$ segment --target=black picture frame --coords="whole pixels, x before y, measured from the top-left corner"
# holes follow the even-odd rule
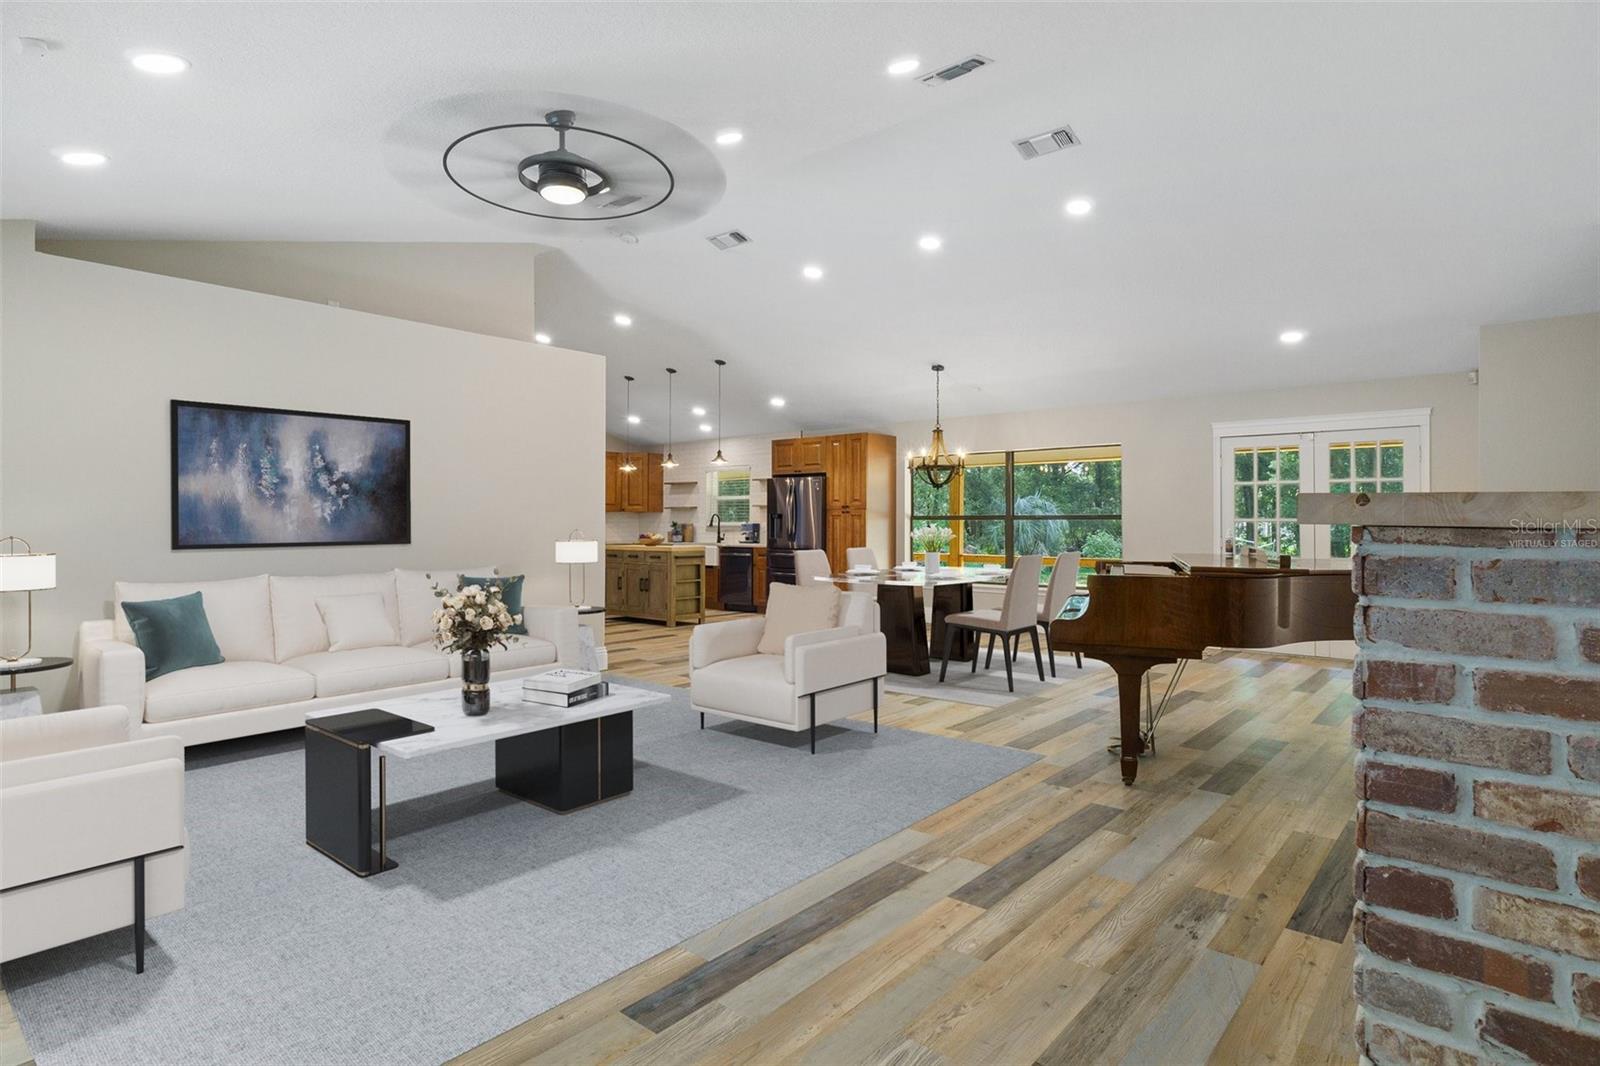
[[[259,548],[342,547],[411,544],[412,537],[411,422],[406,419],[174,399],[169,405],[171,549],[175,551]],[[387,501],[388,518],[393,528],[383,535],[345,539],[283,540],[220,540],[197,537],[192,530],[185,534],[181,487],[184,444],[180,434],[181,416],[186,409],[205,412],[227,412],[248,416],[306,418],[399,427],[403,436],[398,452],[404,471],[398,481],[404,487],[399,503]]]

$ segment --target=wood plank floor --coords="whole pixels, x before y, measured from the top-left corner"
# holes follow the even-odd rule
[[[927,1066],[998,1064],[1352,1063],[1357,1057],[1351,1033],[1353,799],[1349,672],[1326,661],[1239,653],[1216,653],[1191,667],[1134,788],[1125,788],[1105,744],[1115,727],[1114,674],[1092,660],[1080,672],[1061,660],[1064,684],[999,709],[890,692],[883,701],[883,724],[1036,751],[1043,759],[459,1057],[462,1066],[526,1063],[780,1063]],[[612,671],[685,687],[690,628],[609,622],[606,631]],[[28,1051],[0,993],[0,1066],[27,1062]]]
[[[1323,660],[1216,652],[1191,667],[1134,789],[1125,788],[1105,743],[1115,727],[1115,676],[1100,663],[1061,667],[1066,683],[998,709],[891,692],[883,701],[883,724],[1038,752],[1042,760],[459,1057],[458,1066],[507,1066],[514,1063],[780,1063],[921,1066],[1004,1064],[1352,1063],[1358,1058],[1351,1034],[1353,800],[1349,672]],[[606,639],[613,671],[670,685],[686,686],[688,628],[609,622]]]

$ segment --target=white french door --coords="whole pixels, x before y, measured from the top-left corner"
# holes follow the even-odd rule
[[[1215,424],[1218,544],[1231,536],[1240,547],[1253,544],[1266,555],[1286,554],[1321,561],[1347,559],[1352,555],[1351,530],[1347,525],[1301,527],[1298,505],[1301,492],[1369,493],[1426,491],[1428,485],[1427,464],[1428,410],[1262,423],[1223,423]],[[1354,642],[1320,642],[1284,648],[1286,652],[1353,658]]]

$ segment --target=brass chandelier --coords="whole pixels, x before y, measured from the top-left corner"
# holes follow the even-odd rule
[[[945,368],[942,364],[933,364],[931,368],[936,376],[936,415],[930,446],[919,454],[911,457],[908,464],[913,477],[920,474],[933,489],[945,488],[964,468],[965,462],[963,453],[947,451],[941,423],[941,395],[940,376]]]

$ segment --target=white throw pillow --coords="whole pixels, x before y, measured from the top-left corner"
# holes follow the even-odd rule
[[[398,646],[398,637],[381,594],[372,593],[318,598],[316,604],[327,631],[330,651],[341,651],[384,646]]]
[[[765,628],[757,649],[760,654],[783,654],[787,636],[835,628],[838,619],[840,591],[828,585],[809,589],[775,582],[769,589]]]

